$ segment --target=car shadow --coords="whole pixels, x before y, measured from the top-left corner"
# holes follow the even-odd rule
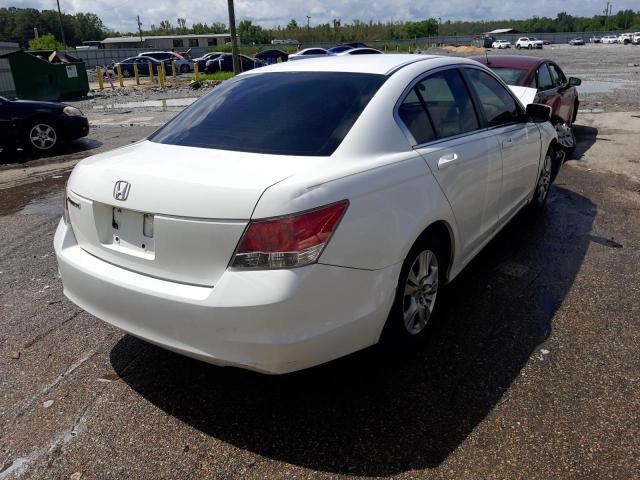
[[[573,160],[580,160],[585,153],[591,148],[596,141],[598,133],[598,129],[594,127],[581,125],[573,125],[572,127],[576,140],[576,147],[567,155],[566,161]]]
[[[596,205],[585,197],[563,188],[553,187],[544,216],[533,217],[520,213],[444,291],[441,318],[424,345],[416,351],[393,355],[374,347],[316,368],[279,377],[263,375],[231,368],[219,368],[173,354],[125,334],[109,353],[112,367],[133,390],[157,407],[181,421],[217,439],[272,459],[319,471],[348,475],[387,476],[415,469],[436,467],[448,457],[501,400],[525,364],[550,334],[553,317],[573,283],[589,244]]]
[[[32,166],[60,161],[66,161],[74,159],[77,153],[79,159],[87,156],[83,153],[99,148],[104,144],[101,141],[90,138],[81,138],[76,140],[62,144],[57,148],[50,152],[33,152],[27,149],[15,148],[7,148],[0,151],[0,165],[21,164]]]

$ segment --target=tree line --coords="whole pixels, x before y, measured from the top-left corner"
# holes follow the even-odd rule
[[[387,40],[428,37],[438,35],[476,35],[498,28],[508,27],[531,33],[554,32],[581,32],[615,30],[640,31],[640,12],[626,9],[610,16],[576,17],[563,12],[558,13],[555,18],[545,17],[534,17],[522,20],[455,21],[430,18],[416,21],[390,22],[353,20],[350,24],[336,17],[330,22],[315,25],[299,24],[294,18],[285,26],[265,28],[248,20],[239,21],[238,32],[243,44],[266,44],[275,39],[294,39],[302,43]],[[58,12],[53,10],[9,7],[0,9],[0,41],[16,42],[26,47],[34,37],[34,28],[38,29],[39,36],[49,35],[46,41],[61,42]],[[62,14],[66,45],[77,46],[88,40],[102,40],[108,36],[132,35],[137,36],[138,32],[116,32],[107,28],[96,14],[88,13]],[[188,27],[186,18],[177,18],[175,24],[168,20],[163,20],[157,25],[153,24],[142,32],[145,36],[157,35],[223,33],[227,32],[227,25],[221,22],[206,23],[197,22]]]

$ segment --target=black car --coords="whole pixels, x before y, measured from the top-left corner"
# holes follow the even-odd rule
[[[197,63],[200,72],[204,72],[206,67],[206,63],[208,60],[212,60],[216,58],[221,55],[225,55],[224,54],[223,52],[208,52],[202,56],[193,60],[194,63]]]
[[[149,76],[150,64],[154,74],[156,76],[163,63],[164,65],[165,73],[169,75],[172,73],[171,66],[171,62],[167,61],[165,62],[161,62],[151,57],[143,56],[137,56],[135,57],[131,57],[114,64],[114,70],[117,65],[120,65],[123,77],[127,78],[134,76],[134,64],[137,64],[139,76]]]
[[[226,53],[207,61],[205,67],[206,73],[225,72],[233,72],[233,67],[232,54]],[[266,65],[263,61],[258,59],[254,59],[244,55],[239,55],[240,61],[240,71],[246,71]]]
[[[0,96],[0,148],[15,147],[22,147],[38,152],[44,152],[53,150],[61,144],[87,135],[89,131],[89,122],[79,109],[62,103],[53,102],[22,100],[10,100]]]
[[[281,62],[285,62],[288,60],[289,54],[281,50],[275,49],[271,49],[260,52],[255,55],[255,58],[263,61],[267,64],[271,64]]]

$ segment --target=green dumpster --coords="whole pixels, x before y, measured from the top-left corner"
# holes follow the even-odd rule
[[[88,80],[85,65],[83,61],[70,55],[55,51],[21,51],[13,52],[0,56],[8,60],[15,85],[16,95],[19,99],[58,101],[86,95],[89,90]]]

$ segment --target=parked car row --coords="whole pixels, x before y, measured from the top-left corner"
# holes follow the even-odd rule
[[[591,43],[616,44],[621,44],[625,45],[629,44],[640,45],[640,32],[635,32],[631,33],[623,33],[619,35],[609,35],[601,37],[594,36],[590,38]]]

